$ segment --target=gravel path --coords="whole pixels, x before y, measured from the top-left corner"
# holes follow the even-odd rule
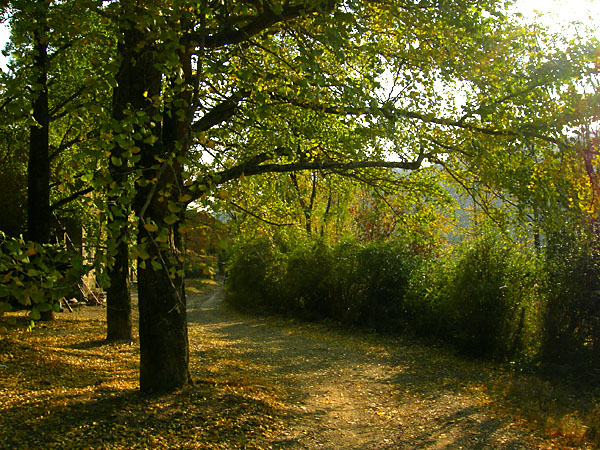
[[[192,367],[192,371],[206,371],[216,374],[223,373],[275,392],[288,412],[283,429],[272,438],[272,449],[526,449],[538,448],[539,440],[497,412],[486,393],[486,386],[499,370],[484,363],[457,358],[447,350],[424,345],[409,339],[380,336],[370,333],[346,330],[324,324],[307,324],[284,319],[264,318],[241,314],[226,306],[222,288],[218,287],[206,294],[189,297],[190,345],[192,360],[202,361],[202,367]]]

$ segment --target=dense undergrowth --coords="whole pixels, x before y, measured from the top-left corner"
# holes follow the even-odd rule
[[[389,332],[410,332],[442,339],[454,345],[466,354],[498,360],[525,363],[530,367],[539,365],[581,375],[588,381],[598,382],[600,361],[600,255],[594,242],[584,234],[573,232],[549,236],[545,250],[518,245],[491,232],[483,232],[479,237],[465,241],[451,250],[434,255],[417,254],[402,243],[392,241],[362,243],[351,239],[330,246],[322,240],[293,244],[262,238],[240,244],[232,254],[227,281],[230,301],[237,306],[292,315],[308,319],[331,319],[355,326],[363,326]]]

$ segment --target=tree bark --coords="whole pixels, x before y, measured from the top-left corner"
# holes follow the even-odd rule
[[[47,79],[47,45],[44,39],[44,30],[36,29],[34,36],[35,53],[33,67],[37,88],[35,97],[32,103],[33,117],[37,123],[30,127],[29,158],[28,167],[28,190],[27,211],[28,239],[40,243],[48,243],[50,238],[50,222],[51,217],[50,202],[50,169],[49,146],[49,117]]]
[[[37,123],[30,126],[29,155],[27,173],[28,181],[27,204],[27,231],[29,240],[42,244],[48,243],[50,239],[51,225],[49,132],[50,118],[48,100],[48,66],[48,59],[46,15],[48,7],[48,2],[44,2],[39,15],[36,19],[39,25],[33,31],[34,40],[33,45],[34,49],[33,66],[35,93],[32,103],[33,117]],[[41,320],[48,321],[54,319],[53,310],[42,312]]]
[[[167,392],[186,386],[190,381],[186,305],[183,272],[181,265],[183,258],[180,238],[177,229],[181,222],[169,225],[165,219],[171,214],[168,200],[161,196],[161,192],[174,192],[178,182],[179,167],[174,163],[164,162],[160,169],[147,171],[149,178],[155,180],[154,184],[143,187],[138,186],[135,204],[136,215],[139,219],[138,243],[144,245],[148,255],[146,259],[138,259],[139,332],[140,338],[140,389],[144,392]],[[164,120],[163,142],[159,145],[146,149],[142,158],[145,167],[151,167],[157,153],[164,157],[168,147],[168,141],[174,129],[169,127],[174,123]],[[159,226],[159,231],[148,231],[147,224],[155,224]]]
[[[151,263],[138,268],[139,320],[140,348],[140,389],[144,392],[168,392],[185,386],[190,380],[188,369],[189,361],[186,306],[186,302],[182,276],[170,277],[167,265],[161,263],[161,267],[156,270]],[[151,260],[158,261],[162,258],[166,260],[174,255],[164,248],[159,250],[152,242],[152,238],[142,225],[139,234],[144,239],[150,240],[148,252]],[[154,220],[159,219],[161,211],[157,210],[150,215]]]
[[[131,298],[128,283],[128,242],[122,241],[117,244],[114,261],[108,272],[110,279],[110,286],[107,290],[107,302],[106,306],[107,318],[107,341],[129,341],[133,340],[132,323]]]
[[[110,281],[110,285],[107,291],[107,340],[111,341],[128,340],[133,340],[131,302],[131,297],[128,284],[129,259],[128,216],[131,209],[131,199],[120,194],[108,195],[110,210],[107,229],[111,241],[109,255],[112,260],[107,270]],[[136,79],[139,74],[135,67],[133,50],[141,40],[141,34],[129,29],[123,32],[123,38],[119,46],[119,52],[122,58],[117,76],[117,85],[113,91],[112,118],[119,123],[125,118],[125,111],[128,107],[136,102],[136,97],[142,95],[143,86]],[[122,148],[115,142],[110,154],[109,169],[112,180],[122,186],[127,183],[128,173],[126,158],[127,149]],[[113,164],[113,158],[122,162],[118,165]]]

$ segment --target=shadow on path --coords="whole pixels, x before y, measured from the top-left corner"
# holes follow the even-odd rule
[[[203,365],[194,369],[225,379],[236,378],[240,381],[273,390],[290,411],[289,426],[274,441],[273,448],[310,449],[528,449],[536,446],[532,436],[519,429],[506,418],[495,415],[487,404],[485,385],[490,369],[481,362],[472,362],[450,355],[446,351],[401,338],[393,338],[276,318],[255,317],[234,311],[224,301],[223,288],[219,286],[205,295],[190,297],[188,312],[191,358]]]

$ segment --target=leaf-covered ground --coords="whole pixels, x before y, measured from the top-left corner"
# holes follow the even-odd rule
[[[39,325],[28,333],[20,322],[8,326],[6,314],[0,321],[7,329],[0,333],[0,448],[5,449],[142,449],[178,448],[187,449],[463,449],[599,448],[600,413],[598,392],[586,394],[530,376],[516,374],[501,367],[460,358],[445,350],[406,339],[345,330],[326,324],[304,324],[289,320],[248,316],[231,311],[222,303],[222,289],[214,286],[190,296],[189,321],[191,368],[194,386],[166,396],[141,396],[137,391],[137,343],[104,344],[104,309],[95,306],[58,314],[58,320]]]

